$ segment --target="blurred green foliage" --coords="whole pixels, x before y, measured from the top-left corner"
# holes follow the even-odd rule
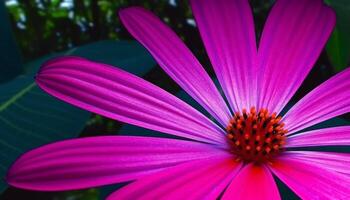
[[[67,49],[94,41],[105,39],[131,39],[129,35],[121,25],[118,15],[118,10],[130,6],[140,6],[145,7],[153,11],[160,16],[179,33],[185,41],[195,33],[191,12],[186,1],[166,0],[152,0],[148,1],[140,0],[119,0],[115,1],[105,0],[5,0],[9,12],[15,36],[25,61],[50,53]],[[348,0],[326,0],[324,1],[334,8],[337,13],[337,25],[333,34],[327,46],[327,51],[330,62],[337,72],[343,69],[349,64],[350,54],[350,5]],[[253,6],[258,34],[262,29],[267,12],[274,1],[270,0],[261,1],[255,0],[250,0]],[[196,47],[201,46],[195,43]]]
[[[340,71],[345,68],[349,65],[350,57],[350,4],[349,0],[325,0],[336,12],[337,16],[337,21],[336,26],[331,37],[328,42],[326,49],[331,63],[336,71]]]
[[[6,9],[5,5],[3,1],[1,1],[0,4],[0,18],[1,22],[0,37],[0,59],[1,63],[0,74],[0,83],[5,82],[11,79],[20,73],[21,73],[22,69],[22,63],[20,54],[14,38],[9,19],[9,16]]]
[[[177,16],[187,17],[190,13],[186,4],[173,10],[167,1],[134,1],[120,0],[116,1],[104,0],[13,0],[7,0],[6,4],[10,14],[15,35],[25,60],[30,60],[34,58],[51,52],[63,50],[94,41],[105,39],[130,39],[129,35],[121,26],[117,13],[119,9],[129,6],[143,6],[162,13],[171,15],[177,13],[182,13]],[[174,23],[168,17],[168,22]]]
[[[80,0],[74,1],[52,0],[24,0],[12,1],[7,1],[7,6],[11,14],[11,18],[16,37],[23,54],[27,60],[55,51],[59,51],[90,42],[108,38],[116,38],[116,34],[115,30],[117,21],[115,11],[117,7],[120,7],[123,2],[111,3],[111,1],[92,1]]]

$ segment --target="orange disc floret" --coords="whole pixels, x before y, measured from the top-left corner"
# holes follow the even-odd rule
[[[232,153],[233,153],[239,157],[237,158],[248,162],[264,162],[268,161],[282,151],[284,146],[286,137],[287,130],[283,129],[284,125],[281,121],[281,117],[274,113],[270,114],[267,109],[261,109],[257,112],[253,106],[248,113],[246,109],[243,109],[241,113],[240,112],[236,112],[230,121],[229,125],[227,127],[227,136],[232,148],[231,149]]]

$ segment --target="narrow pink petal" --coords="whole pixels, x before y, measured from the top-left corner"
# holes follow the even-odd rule
[[[238,172],[241,167],[241,163],[237,163],[230,157],[228,158],[213,159],[207,160],[193,161],[173,167],[173,168],[162,171],[143,178],[115,192],[108,197],[108,200],[121,199],[216,199],[225,188],[229,182]]]
[[[195,142],[161,138],[122,136],[106,136],[104,137],[97,137],[74,139],[47,145],[31,151],[25,154],[18,159],[10,169],[7,176],[8,183],[13,186],[26,189],[51,191],[76,189],[92,187],[137,179],[152,172],[192,160],[216,157],[225,157],[232,156],[227,152],[210,145]]]
[[[261,74],[258,84],[261,85],[259,95],[259,107],[268,109],[271,111],[279,113],[292,97],[303,81],[315,63],[321,52],[335,24],[335,13],[328,7],[323,4],[321,0],[277,0],[270,13],[264,28],[258,51],[258,65],[261,70],[258,74]]]
[[[232,200],[230,199],[239,200],[243,199],[246,200],[277,200],[281,199],[277,186],[270,171],[266,167],[262,165],[249,164],[244,167],[232,181],[225,192],[222,199],[225,200]]]
[[[283,181],[286,185],[300,197],[303,199],[350,199],[350,176],[331,170],[325,165],[321,163],[314,162],[310,162],[302,159],[298,159],[293,156],[288,154],[285,154],[270,165],[270,168],[277,177]]]
[[[198,26],[207,51],[219,81],[228,100],[233,110],[239,111],[243,108],[249,108],[252,106],[256,106],[257,102],[256,90],[257,70],[255,60],[257,52],[253,18],[251,9],[248,0],[237,0],[233,1],[225,0],[191,0],[191,5],[196,22]]]
[[[305,151],[288,151],[289,156],[294,159],[301,160],[302,160],[309,163],[316,163],[322,165],[323,168],[341,173],[345,174],[350,175],[350,154],[348,153],[323,152]]]
[[[154,85],[140,78],[114,67],[89,61],[84,59],[71,57],[65,57],[48,62],[43,66],[38,75],[36,81],[41,88],[50,94],[62,100],[89,111],[117,120],[150,129],[158,131],[209,143],[225,143],[224,131],[207,118],[202,114],[179,99]]]
[[[137,7],[133,7],[120,11],[120,17],[123,23],[130,33],[141,43],[147,48],[166,73],[172,78],[190,95],[224,126],[226,127],[231,116],[228,108],[213,82],[198,61],[177,35],[168,27],[150,12],[142,8]]]
[[[296,147],[317,146],[334,146],[345,145],[350,146],[350,126],[339,126],[341,127],[336,127],[314,130],[306,132],[305,132],[288,137],[286,147]]]
[[[285,128],[289,130],[289,134],[293,133],[298,131],[329,119],[350,112],[350,67],[334,76],[316,88],[304,97],[286,113],[283,120],[286,125]]]

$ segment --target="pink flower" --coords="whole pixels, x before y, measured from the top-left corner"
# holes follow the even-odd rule
[[[317,87],[297,103],[281,118],[279,114],[301,84],[317,59],[335,24],[335,16],[332,10],[323,4],[321,0],[278,0],[269,15],[257,50],[252,13],[247,0],[191,0],[191,6],[205,46],[228,103],[224,100],[210,78],[193,55],[176,35],[156,17],[142,8],[129,8],[120,12],[121,19],[132,35],[148,49],[159,64],[176,82],[215,118],[215,123],[176,97],[144,80],[116,68],[79,58],[67,57],[53,60],[45,64],[37,76],[38,85],[53,96],[84,109],[116,120],[191,140],[129,136],[115,136],[80,138],[47,145],[29,152],[20,157],[10,169],[7,178],[9,184],[19,188],[48,191],[78,189],[134,180],[134,182],[110,195],[108,199],[217,199],[222,193],[222,199],[281,199],[273,174],[303,199],[350,199],[350,156],[346,153],[303,151],[289,151],[289,147],[350,145],[350,126],[344,126],[301,132],[305,128],[350,111],[350,68],[343,71]]]

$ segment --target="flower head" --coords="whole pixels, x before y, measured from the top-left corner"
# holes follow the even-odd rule
[[[8,173],[7,180],[12,186],[36,190],[63,190],[84,188],[135,180],[130,184],[110,195],[108,199],[184,199],[215,199],[222,195],[221,199],[281,199],[273,174],[303,199],[350,199],[350,155],[345,153],[305,151],[292,151],[287,148],[350,144],[350,126],[343,126],[302,132],[305,128],[350,111],[350,69],[345,70],[320,85],[304,97],[281,117],[281,112],[306,77],[323,48],[335,24],[335,16],[332,10],[323,4],[321,0],[277,0],[266,22],[257,50],[252,12],[247,0],[191,0],[191,7],[211,62],[227,102],[223,98],[211,79],[193,55],[177,36],[155,16],[142,8],[128,8],[120,12],[121,20],[132,35],[146,47],[166,73],[170,76],[216,120],[211,120],[178,98],[142,79],[116,68],[75,57],[65,57],[46,62],[35,80],[43,90],[56,97],[86,110],[117,120],[146,128],[181,137],[177,139],[131,136],[109,136],[74,139],[47,145],[26,153],[16,161]]]

